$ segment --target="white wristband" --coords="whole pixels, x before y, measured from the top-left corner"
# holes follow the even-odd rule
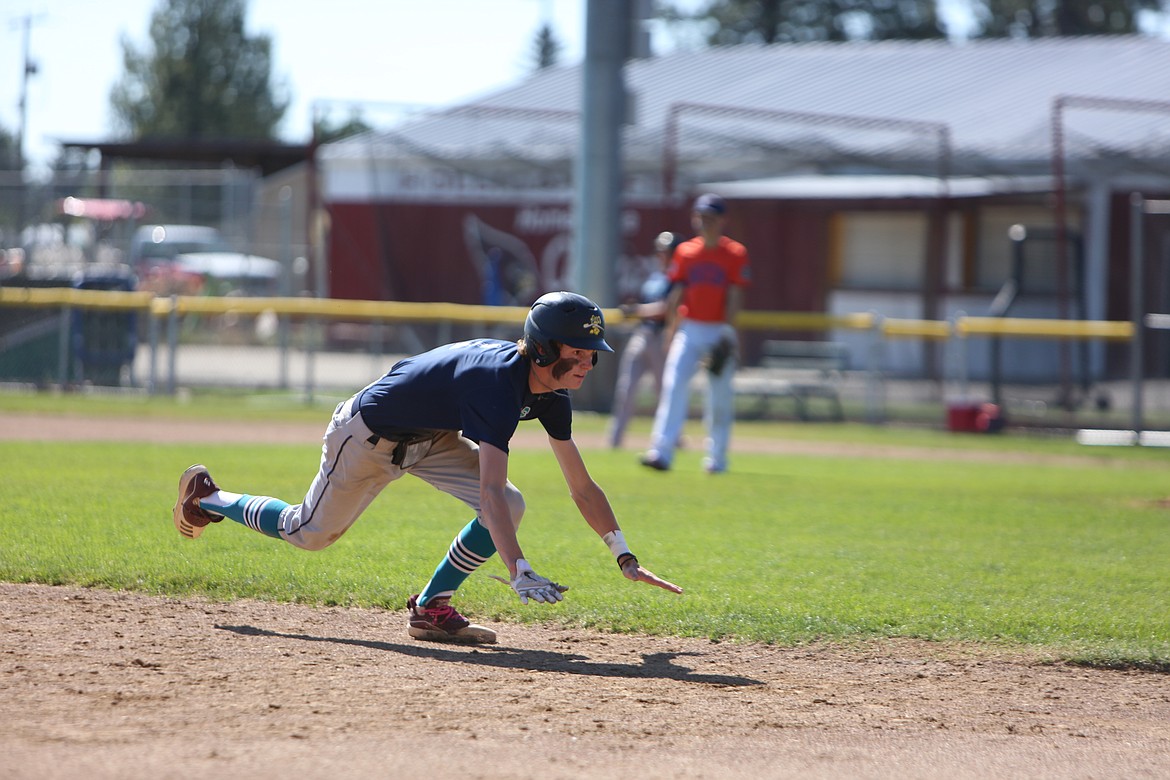
[[[616,559],[626,554],[632,554],[626,542],[623,534],[621,530],[618,530],[609,532],[602,536],[602,540],[608,547]]]

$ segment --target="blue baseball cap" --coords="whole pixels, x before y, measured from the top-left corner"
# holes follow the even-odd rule
[[[700,214],[709,214],[722,215],[726,213],[726,202],[721,196],[711,193],[707,193],[698,197],[694,203],[693,210]]]

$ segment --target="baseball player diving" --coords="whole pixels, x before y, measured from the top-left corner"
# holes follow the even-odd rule
[[[495,643],[495,631],[471,623],[449,604],[457,588],[496,552],[508,569],[509,583],[523,604],[560,602],[567,588],[533,571],[515,533],[525,511],[524,497],[508,478],[509,443],[520,421],[540,420],[578,511],[613,553],[624,577],[680,594],[683,589],[643,568],[628,546],[605,493],[591,477],[572,437],[572,406],[568,391],[580,388],[602,352],[614,352],[604,339],[604,320],[600,308],[586,297],[566,291],[542,295],[530,308],[519,342],[479,339],[449,344],[397,362],[389,372],[337,406],[325,432],[319,471],[299,505],[275,498],[222,491],[203,465],[193,465],[182,474],[172,520],[183,537],[197,539],[208,525],[228,518],[261,533],[307,550],[322,550],[342,536],[384,488],[408,473],[465,502],[476,515],[456,536],[425,587],[407,600],[409,635],[420,640]]]

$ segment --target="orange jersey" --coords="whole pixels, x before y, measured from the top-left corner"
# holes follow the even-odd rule
[[[721,236],[715,248],[707,248],[700,235],[683,243],[676,248],[668,273],[671,283],[684,285],[678,313],[681,317],[704,322],[723,322],[726,318],[725,304],[727,288],[732,285],[745,286],[750,282],[750,268],[747,250],[742,244],[725,236]]]

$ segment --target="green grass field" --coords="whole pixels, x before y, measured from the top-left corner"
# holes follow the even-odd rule
[[[699,453],[687,449],[668,475],[640,470],[631,451],[586,450],[587,461],[617,510],[631,545],[646,567],[686,588],[682,597],[622,579],[609,553],[575,512],[551,455],[545,450],[515,450],[510,473],[529,501],[520,540],[537,570],[572,587],[562,605],[522,607],[506,587],[478,573],[460,590],[460,608],[481,620],[524,621],[549,620],[604,630],[751,640],[788,645],[824,640],[847,642],[893,636],[1030,648],[1047,657],[1097,664],[1170,670],[1170,510],[1159,503],[1170,494],[1164,450],[1080,448],[1065,437],[952,435],[939,431],[852,426],[756,423],[739,426],[736,437],[835,442],[858,450],[850,455],[736,455],[731,474],[708,478],[699,471]],[[416,480],[404,479],[391,487],[341,540],[324,552],[303,552],[225,520],[192,543],[175,534],[170,517],[178,475],[193,461],[205,462],[224,489],[298,500],[317,468],[316,447],[0,441],[0,579],[138,590],[175,596],[202,594],[219,600],[240,597],[400,609],[407,595],[418,591],[469,514],[463,505]],[[134,415],[324,421],[327,411],[212,397],[180,405],[168,400],[0,395],[0,412]],[[600,431],[605,420],[584,415],[578,429]],[[505,573],[494,560],[482,572]]]

